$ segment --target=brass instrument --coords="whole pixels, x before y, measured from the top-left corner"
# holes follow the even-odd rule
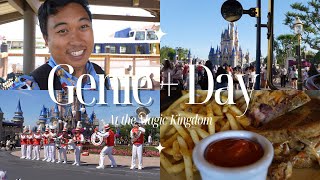
[[[131,139],[131,143],[135,143],[139,138],[141,135],[142,131],[140,129],[137,133],[133,133],[133,137]]]
[[[95,146],[102,146],[104,142],[103,139],[103,137],[98,135],[98,134],[99,133],[95,132],[91,135],[90,139],[91,143]]]

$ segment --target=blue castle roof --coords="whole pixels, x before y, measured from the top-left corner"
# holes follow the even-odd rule
[[[15,114],[14,113],[13,121],[15,122],[19,121],[17,122],[20,122],[24,120],[23,113],[21,109],[20,99],[19,99]]]
[[[20,99],[19,98],[18,104],[16,109],[16,113],[23,113],[21,109]]]
[[[40,115],[41,116],[47,116],[47,110],[44,105],[43,105]]]
[[[93,122],[95,118],[95,114],[93,110],[90,116],[89,121],[90,123],[94,123]]]
[[[54,113],[59,113],[58,105],[56,104],[55,106]]]
[[[1,106],[0,109],[0,113],[4,114],[3,113],[1,109]]]

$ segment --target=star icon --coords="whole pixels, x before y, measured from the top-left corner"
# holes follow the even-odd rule
[[[165,35],[167,34],[165,33],[161,30],[161,28],[159,28],[159,30],[155,33],[157,36],[160,42],[161,40],[161,38]]]
[[[161,153],[161,152],[165,147],[162,146],[160,142],[159,145],[156,147],[155,148],[159,150],[159,153]]]

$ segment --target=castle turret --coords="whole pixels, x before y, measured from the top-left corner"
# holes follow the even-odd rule
[[[54,109],[53,116],[55,118],[59,119],[60,115],[58,107],[58,105],[56,104]]]
[[[233,46],[231,57],[231,64],[229,64],[233,67],[235,67],[237,64],[236,60],[236,56],[235,52],[236,54],[235,49]]]
[[[42,107],[38,121],[38,124],[41,125],[41,128],[44,128],[47,121],[48,116],[46,115],[48,115],[47,110],[43,104],[43,107]]]
[[[21,108],[20,99],[19,99],[15,114],[12,120],[12,122],[21,126],[23,125],[24,121],[23,113]]]
[[[189,48],[188,55],[188,60],[189,64],[192,64],[191,51]]]
[[[230,27],[230,33],[229,31],[230,35],[230,39],[233,40],[235,39],[234,35],[235,37],[234,30],[234,24],[232,21],[230,24],[231,29]]]

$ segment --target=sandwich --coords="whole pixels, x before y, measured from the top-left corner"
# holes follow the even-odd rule
[[[292,106],[285,108],[285,115],[265,121],[261,121],[262,125],[259,127],[251,130],[256,132],[266,137],[274,145],[274,159],[269,171],[269,175],[271,179],[287,179],[291,176],[293,168],[304,168],[319,167],[320,161],[320,100],[307,98],[307,95],[302,92],[294,93],[300,98],[294,97],[291,98],[292,102],[287,102],[287,106]],[[279,104],[276,104],[271,108],[276,109],[281,109]],[[296,103],[305,104],[298,108],[294,108],[298,105],[291,104]],[[269,112],[277,114],[277,115],[272,115],[273,117],[283,113],[284,112]],[[288,112],[292,107],[295,110]],[[286,98],[282,101],[286,102]],[[310,99],[305,103],[306,99]],[[267,117],[263,119],[269,119]]]
[[[302,91],[292,90],[277,90],[275,91],[254,91],[252,97],[251,103],[249,107],[248,116],[251,120],[251,125],[255,127],[261,126],[278,117],[287,113],[305,104],[311,100],[308,95]]]

